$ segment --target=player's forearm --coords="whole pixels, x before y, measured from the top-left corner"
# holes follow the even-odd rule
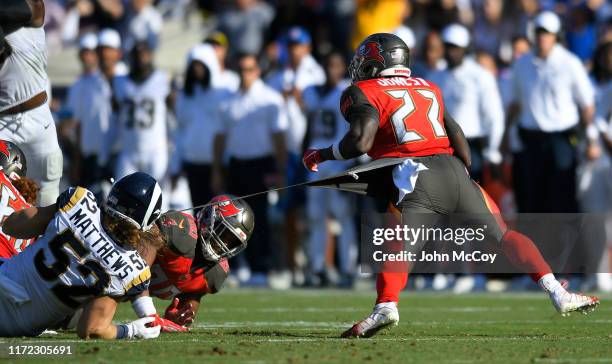
[[[15,212],[8,216],[2,225],[3,231],[10,236],[19,239],[29,239],[37,237],[43,234],[48,224],[57,210],[56,204],[45,207],[32,207]]]

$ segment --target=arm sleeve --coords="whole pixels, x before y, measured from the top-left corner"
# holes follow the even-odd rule
[[[495,164],[502,162],[502,157],[499,150],[504,132],[504,115],[503,108],[499,91],[495,78],[486,71],[487,73],[480,78],[481,82],[481,89],[480,105],[479,110],[481,117],[484,122],[488,140],[487,146],[483,153],[486,160]]]
[[[358,118],[365,116],[371,117],[378,121],[380,117],[379,113],[376,107],[372,105],[360,88],[354,85],[350,85],[343,93],[341,97],[340,104],[341,112],[346,121],[350,123]]]

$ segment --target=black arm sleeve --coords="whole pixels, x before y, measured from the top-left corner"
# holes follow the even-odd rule
[[[33,15],[29,5],[25,0],[2,0],[2,4],[0,7],[0,25],[5,26],[11,25],[11,29],[16,26],[24,26],[29,24],[31,20]]]

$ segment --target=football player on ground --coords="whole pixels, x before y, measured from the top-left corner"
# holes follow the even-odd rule
[[[0,176],[0,224],[6,218],[14,212],[28,208],[36,202],[38,187],[34,181],[26,177],[27,167],[25,156],[21,150],[14,144],[10,142],[0,140]],[[21,252],[35,240],[33,239],[18,239],[10,236],[2,231],[2,226],[0,226],[0,258],[9,258]]]
[[[383,203],[392,205],[402,213],[402,224],[412,227],[413,221],[407,221],[408,215],[422,213],[446,215],[453,213],[464,213],[479,217],[478,225],[489,225],[488,232],[500,245],[502,251],[514,265],[526,272],[547,292],[557,311],[564,315],[573,311],[586,312],[595,308],[599,302],[598,298],[568,292],[555,277],[533,242],[527,237],[515,231],[509,230],[499,217],[499,211],[491,199],[469,176],[466,168],[470,165],[469,147],[461,129],[453,119],[445,112],[440,88],[428,81],[410,77],[409,60],[409,49],[401,39],[391,34],[379,33],[367,37],[358,48],[349,68],[353,84],[344,91],[341,101],[341,109],[351,128],[341,141],[327,148],[306,151],[302,162],[310,171],[317,171],[317,165],[325,161],[352,159],[367,153],[372,159],[413,157],[413,163],[425,165],[426,169],[420,171],[412,192],[406,194],[398,204],[396,196],[389,196]],[[343,333],[342,337],[369,337],[385,326],[399,323],[399,315],[397,307],[400,291],[405,287],[408,275],[407,268],[402,272],[383,271],[377,275],[377,298],[373,313]],[[377,179],[381,183],[393,183],[391,174],[387,169],[388,174]]]
[[[20,239],[29,239],[41,236],[33,246],[8,260],[0,260],[0,336],[36,336],[49,327],[53,327],[68,316],[72,316],[79,307],[84,306],[84,312],[80,318],[77,331],[80,338],[122,339],[129,338],[153,338],[159,336],[160,326],[149,326],[156,318],[148,317],[123,325],[113,325],[112,320],[118,301],[136,296],[147,290],[151,274],[146,260],[154,256],[163,243],[155,221],[161,215],[162,192],[156,180],[144,173],[138,172],[125,177],[114,184],[103,207],[98,206],[93,193],[81,187],[71,188],[61,194],[55,204],[45,207],[31,207],[14,213],[5,220],[2,226],[5,233]]]
[[[46,72],[46,63],[45,34],[43,27],[45,9],[43,0],[3,0],[0,9],[0,139],[11,141],[20,145],[30,164],[29,176],[40,184],[40,204],[44,206],[54,203],[59,193],[59,185],[63,167],[61,150],[58,143],[55,125],[47,101],[49,83]]]
[[[230,195],[221,195],[210,200],[212,204],[199,211],[195,219],[190,214],[174,211],[165,212],[156,223],[167,243],[165,248],[159,251],[151,269],[152,276],[149,295],[166,300],[173,300],[165,312],[164,318],[181,326],[173,325],[167,322],[160,322],[163,332],[187,331],[187,327],[193,322],[198,311],[201,298],[207,294],[215,294],[220,290],[228,274],[229,267],[227,260],[241,252],[245,248],[254,228],[254,215],[250,206],[244,200],[236,199]],[[143,296],[132,302],[132,306],[139,317],[151,316],[156,314],[151,297]]]

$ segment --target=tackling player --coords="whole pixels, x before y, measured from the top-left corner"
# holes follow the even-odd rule
[[[391,204],[402,213],[402,223],[409,226],[415,222],[406,221],[409,214],[424,213],[446,215],[453,213],[465,213],[477,216],[479,226],[488,225],[490,234],[500,245],[502,251],[514,265],[526,272],[548,293],[557,311],[563,314],[578,310],[584,312],[595,308],[599,302],[597,298],[568,292],[556,279],[534,243],[527,237],[506,227],[499,217],[499,211],[491,199],[469,176],[465,167],[470,165],[469,147],[461,129],[445,111],[441,92],[437,86],[423,79],[410,77],[409,60],[409,49],[401,39],[391,34],[379,33],[367,37],[358,48],[349,68],[353,84],[344,91],[341,101],[341,110],[351,128],[341,141],[327,148],[306,151],[303,160],[305,167],[316,172],[317,164],[330,160],[342,160],[355,158],[365,153],[374,159],[412,157],[409,161],[414,166],[422,165],[427,168],[413,168],[418,177],[412,186],[396,185],[398,189],[412,190],[397,203],[397,197],[386,196],[385,205]],[[383,272],[377,275],[377,300],[372,314],[343,333],[342,337],[369,337],[385,326],[397,324],[399,320],[397,305],[400,293],[407,281],[407,269],[403,272]],[[392,176],[388,173],[376,179],[382,184],[391,182]],[[408,185],[412,181],[407,177],[399,183]]]
[[[0,260],[0,336],[36,336],[49,327],[53,327],[68,316],[72,316],[78,307],[85,306],[77,328],[78,335],[82,338],[122,339],[127,338],[151,338],[159,336],[160,326],[147,327],[155,318],[140,319],[126,325],[113,325],[112,320],[118,301],[141,294],[149,287],[150,271],[145,259],[154,255],[163,242],[154,221],[161,215],[162,192],[155,179],[142,172],[129,175],[118,181],[112,187],[104,207],[99,207],[93,193],[81,187],[71,188],[62,193],[55,204],[45,207],[31,207],[14,213],[5,220],[2,227],[5,232],[17,238],[28,239],[43,235],[30,248],[8,260]]]
[[[25,156],[21,150],[14,144],[10,142],[0,140],[0,169],[3,171],[0,174],[0,223],[14,212],[28,208],[35,203],[38,187],[34,181],[26,177],[27,167]],[[34,241],[34,239],[18,239],[10,236],[2,231],[2,226],[0,226],[0,258],[8,258],[19,253]]]
[[[254,228],[254,213],[246,202],[229,195],[220,195],[211,200],[212,205],[207,206],[198,213],[197,218],[185,213],[174,211],[165,212],[156,223],[167,243],[165,248],[159,251],[151,269],[152,276],[149,295],[166,300],[173,300],[165,312],[164,318],[184,327],[174,326],[165,322],[161,322],[163,332],[182,331],[194,321],[202,297],[207,294],[215,294],[220,290],[228,274],[229,267],[227,260],[241,252],[245,248]],[[150,297],[144,295],[131,304],[139,317],[155,315],[155,308]]]

